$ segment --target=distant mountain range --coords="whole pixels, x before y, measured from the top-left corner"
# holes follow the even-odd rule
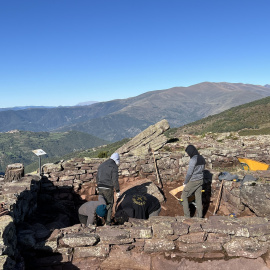
[[[4,132],[15,129],[34,131],[51,131],[49,132],[77,130],[88,133],[111,142],[120,140],[124,138],[133,137],[149,126],[163,119],[167,119],[172,127],[179,127],[211,115],[219,113],[233,107],[266,97],[270,95],[270,88],[263,86],[238,83],[217,83],[206,82],[186,87],[176,87],[164,90],[151,91],[135,97],[95,103],[88,106],[60,107],[52,108],[31,108],[26,110],[14,111],[4,111],[0,112],[0,131]]]
[[[207,117],[189,124],[176,128],[171,128],[165,133],[168,137],[169,141],[173,141],[177,138],[184,134],[191,134],[204,135],[209,132],[215,133],[226,132],[237,132],[241,135],[255,135],[270,134],[270,96],[265,98],[241,105],[232,108],[218,114]],[[73,152],[59,158],[58,160],[62,159],[66,160],[70,158],[81,157],[89,157],[93,158],[98,157],[100,153],[107,153],[109,157],[113,152],[127,142],[127,139],[100,147],[98,149],[88,149],[84,151]],[[35,170],[38,166],[38,161],[27,166],[26,169],[29,172]],[[52,160],[49,158],[44,160],[44,162],[54,162],[57,160]],[[231,139],[235,138],[233,134],[231,134]],[[47,149],[46,144],[43,148]],[[56,133],[47,133],[50,134],[58,134]]]
[[[32,108],[30,109],[35,108],[54,108],[54,106],[18,106],[16,107],[10,107],[4,108],[0,108],[0,113],[1,111],[16,110],[14,111],[21,110],[29,109]]]
[[[86,102],[82,102],[75,105],[78,106],[85,106],[94,104],[95,103],[99,103],[96,101],[88,101]]]
[[[17,106],[15,107],[10,107],[4,108],[0,108],[0,112],[2,111],[13,110],[17,111],[18,110],[33,109],[40,108],[54,108],[57,106]],[[75,105],[76,106],[86,106],[91,105],[95,103],[99,103],[96,101],[88,101],[86,102],[82,102]],[[70,106],[58,106],[61,107],[72,107]]]

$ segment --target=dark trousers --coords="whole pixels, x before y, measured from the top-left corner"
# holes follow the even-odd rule
[[[106,207],[108,211],[107,214],[106,220],[106,224],[112,223],[111,222],[112,210],[114,202],[114,191],[113,189],[103,188],[99,187],[98,189],[99,191],[99,195],[102,195],[104,198],[106,202]]]
[[[86,225],[87,223],[88,216],[82,215],[80,214],[78,215],[80,223]]]

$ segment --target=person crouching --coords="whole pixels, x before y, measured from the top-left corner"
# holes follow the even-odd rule
[[[80,206],[78,213],[79,220],[81,224],[85,224],[87,226],[93,224],[98,225],[96,226],[103,225],[104,225],[105,221],[105,218],[107,214],[107,210],[106,203],[102,195],[98,195],[98,201],[91,201],[87,202]]]

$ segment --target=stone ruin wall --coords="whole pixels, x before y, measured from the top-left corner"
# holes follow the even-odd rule
[[[270,236],[270,223],[269,218],[257,217],[235,218],[216,216],[212,216],[208,219],[176,217],[153,217],[148,220],[136,220],[132,219],[124,225],[118,226],[97,227],[93,226],[86,227],[79,224],[64,228],[55,228],[51,225],[46,228],[42,228],[41,224],[33,224],[32,231],[28,228],[24,228],[16,232],[15,224],[22,220],[37,206],[38,192],[41,188],[42,183],[39,179],[31,177],[25,177],[21,182],[20,188],[16,185],[16,196],[14,196],[15,183],[9,183],[5,189],[5,196],[14,202],[11,208],[11,216],[7,215],[0,216],[1,248],[0,265],[5,269],[20,269],[20,262],[16,264],[15,259],[20,257],[16,245],[20,244],[25,249],[43,253],[43,257],[33,256],[31,260],[32,269],[64,269],[69,265],[75,266],[79,269],[119,269],[121,265],[124,269],[158,269],[153,267],[161,260],[159,254],[164,254],[163,263],[173,260],[180,261],[184,258],[192,258],[205,260],[228,259],[235,257],[241,257],[253,259],[262,258],[269,262]]]
[[[214,216],[207,219],[186,219],[182,217],[159,217],[144,221],[132,221],[123,226],[103,227],[92,227],[86,228],[80,225],[69,226],[66,218],[50,224],[45,228],[38,224],[34,224],[30,230],[25,228],[16,231],[17,224],[24,221],[27,216],[35,211],[39,199],[44,202],[57,201],[56,207],[60,208],[72,220],[69,209],[75,209],[74,200],[78,193],[83,190],[88,191],[88,196],[92,196],[95,192],[95,177],[98,165],[105,159],[75,159],[55,164],[47,164],[43,166],[44,179],[40,180],[38,176],[28,175],[16,181],[6,182],[1,181],[1,201],[5,202],[11,214],[0,216],[0,265],[8,269],[14,269],[15,263],[17,268],[20,263],[20,254],[17,246],[21,245],[26,249],[45,252],[47,256],[33,260],[39,266],[48,267],[52,264],[60,266],[66,264],[80,265],[80,260],[84,259],[92,265],[99,265],[105,269],[109,269],[109,265],[122,263],[126,268],[135,266],[139,269],[151,269],[157,259],[154,255],[160,252],[165,252],[166,259],[187,257],[205,259],[229,258],[236,256],[250,258],[269,257],[270,223],[270,211],[266,206],[270,204],[262,201],[263,195],[269,203],[269,171],[253,173],[266,181],[262,185],[258,185],[257,204],[252,206],[258,217],[240,218],[234,219],[227,217]],[[183,136],[179,142],[171,143],[167,152],[155,151],[155,156],[160,177],[163,183],[181,180],[185,174],[189,158],[184,155],[184,147],[189,143],[196,145],[207,160],[207,167],[213,174],[213,182],[218,188],[217,173],[221,170],[225,170],[240,165],[234,156],[243,156],[270,163],[270,155],[269,137],[261,136],[243,138],[237,140],[233,139],[227,143],[211,135],[200,140],[194,136]],[[119,171],[120,182],[135,181],[144,177],[157,183],[157,177],[152,153],[144,156],[122,156]],[[238,207],[242,207],[239,183],[225,183],[224,199]],[[254,197],[254,190],[249,185],[242,189],[247,191],[245,199],[247,204],[248,197]],[[122,251],[123,260],[119,260],[114,250]],[[144,261],[141,265],[138,261],[138,256]],[[242,170],[236,172],[243,175]]]
[[[179,262],[182,258],[213,259],[228,258],[236,256],[269,261],[270,214],[269,191],[269,171],[262,171],[253,173],[255,177],[262,179],[258,184],[240,186],[240,183],[227,182],[223,190],[222,199],[241,212],[247,205],[258,217],[238,218],[212,216],[208,219],[186,219],[182,217],[157,217],[144,221],[132,220],[123,226],[101,227],[74,225],[77,217],[76,206],[81,199],[90,199],[95,193],[95,176],[99,165],[104,159],[85,159],[58,162],[58,164],[44,164],[43,169],[44,177],[29,175],[10,181],[0,178],[0,198],[9,211],[10,215],[0,215],[0,266],[5,269],[23,269],[20,251],[32,254],[31,262],[35,269],[64,269],[64,266],[73,265],[80,269],[98,268],[105,269],[133,268],[140,269],[157,269],[160,251],[170,261],[177,258]],[[184,135],[177,140],[167,144],[163,132],[169,128],[168,124],[164,119],[137,136],[119,150],[121,161],[119,172],[120,183],[131,182],[140,179],[148,179],[157,184],[156,162],[160,178],[163,184],[175,181],[182,181],[186,171],[189,158],[183,154],[187,144],[194,144],[207,161],[207,168],[212,174],[212,191],[218,190],[220,185],[217,176],[220,171],[232,170],[241,176],[245,175],[235,156],[242,156],[270,163],[270,143],[269,136],[260,136],[240,137],[236,134],[208,134],[204,137]],[[40,204],[48,207],[51,218],[45,225],[34,220],[29,224],[26,219],[38,209]],[[42,252],[43,256],[34,256]],[[52,216],[56,210],[57,216]]]
[[[213,182],[218,184],[218,174],[222,171],[229,171],[239,176],[239,178],[243,178],[245,174],[250,174],[257,178],[261,178],[266,181],[270,181],[270,175],[269,171],[246,172],[242,168],[237,158],[237,156],[253,159],[270,164],[270,136],[258,136],[242,137],[230,139],[231,133],[227,133],[215,137],[211,134],[207,137],[202,138],[197,136],[182,136],[178,142],[168,144],[163,148],[154,152],[154,156],[151,152],[141,156],[135,156],[128,153],[121,155],[121,162],[119,168],[119,180],[120,184],[135,181],[139,179],[148,179],[158,185],[158,174],[161,181],[164,184],[177,181],[183,181],[188,167],[189,157],[185,154],[184,150],[187,145],[191,143],[197,146],[200,152],[206,158],[206,168],[213,176]],[[43,167],[43,173],[49,180],[48,185],[59,186],[69,186],[73,188],[75,192],[80,193],[81,190],[88,190],[89,195],[95,194],[95,179],[98,166],[106,159],[98,159],[78,158],[67,161],[63,161],[56,164],[45,164]],[[157,171],[155,165],[155,161],[157,166]]]

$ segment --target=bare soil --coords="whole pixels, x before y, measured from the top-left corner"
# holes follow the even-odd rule
[[[163,194],[166,200],[161,204],[162,209],[159,216],[170,216],[175,217],[184,215],[183,208],[179,201],[173,196],[169,192],[174,189],[178,187],[183,185],[183,180],[166,183],[165,182],[160,190]],[[217,188],[209,182],[209,186],[204,184],[203,189],[202,197],[203,207],[203,217],[207,218],[210,216],[214,215],[214,211],[216,207],[218,194],[219,192],[219,187]],[[226,216],[238,211],[227,204],[221,197],[220,204],[219,202],[215,215]],[[135,186],[150,181],[146,179],[137,179],[130,182],[120,181],[120,188],[122,193],[128,189]],[[237,217],[250,216],[254,216],[255,214],[251,212],[247,207],[245,210],[237,214]],[[190,209],[191,217],[196,216],[196,209],[194,205],[190,204]],[[176,197],[181,198],[181,192],[177,194],[176,193]]]
[[[172,190],[178,187],[183,185],[183,181],[175,181],[169,183],[163,184],[163,185],[160,189],[161,193],[163,193],[165,200],[162,204],[161,202],[162,209],[160,213],[160,216],[171,216],[173,217],[178,216],[182,216],[184,215],[183,208],[179,201],[173,196],[169,193]],[[202,198],[203,196],[204,213],[204,217],[208,217],[208,216],[212,215],[215,206],[213,204],[210,197],[211,197],[211,190],[209,195],[209,192],[204,192]],[[145,179],[139,179],[141,180],[137,180],[130,182],[125,182],[120,184],[121,190],[121,192],[123,192],[130,188],[136,186],[134,185],[139,185],[146,181],[150,181]],[[191,209],[191,216],[194,216],[195,212],[195,207],[192,205],[190,205]],[[181,192],[177,194],[176,193],[176,197],[181,198]]]

